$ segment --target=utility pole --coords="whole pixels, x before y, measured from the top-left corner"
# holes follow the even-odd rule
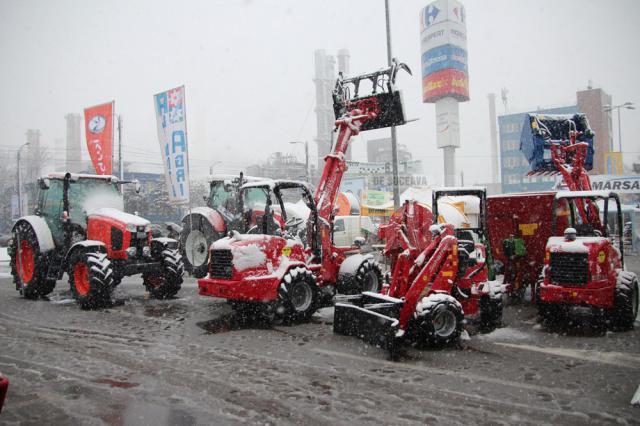
[[[392,165],[393,194],[394,210],[397,210],[400,206],[399,189],[398,184],[399,182],[398,165],[397,140],[396,127],[392,125],[391,130]],[[391,32],[390,25],[389,0],[385,0],[386,37],[387,41],[387,52],[388,66],[392,66]]]
[[[21,171],[20,161],[21,149],[29,145],[29,142],[28,142],[19,147],[17,154],[17,173],[18,205],[18,217],[22,217],[23,213],[22,198]]]
[[[308,141],[293,141],[289,143],[292,144],[303,144],[305,149],[305,177],[308,183],[309,181],[310,183],[309,162]]]

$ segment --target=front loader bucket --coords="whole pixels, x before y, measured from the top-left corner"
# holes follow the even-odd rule
[[[399,330],[398,319],[402,301],[371,293],[364,293],[360,295],[339,299],[335,305],[334,316],[334,333],[344,335],[358,337],[366,342],[386,350],[393,356],[402,340],[396,336]]]

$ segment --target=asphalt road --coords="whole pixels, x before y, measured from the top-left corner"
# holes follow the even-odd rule
[[[308,325],[240,327],[224,301],[197,296],[195,280],[189,278],[177,299],[166,301],[148,300],[139,279],[126,279],[117,292],[123,303],[100,311],[81,311],[70,298],[67,282],[60,281],[50,300],[28,301],[20,298],[8,278],[0,280],[0,370],[12,381],[0,424],[132,424],[157,425],[224,424],[410,424],[414,423],[475,424],[640,424],[640,409],[629,404],[640,383],[640,321],[632,332],[603,331],[588,325],[548,330],[537,323],[535,309],[529,304],[511,304],[505,310],[505,327],[488,334],[473,334],[457,348],[419,351],[410,347],[399,362],[388,361],[386,353],[361,341],[332,333],[332,308],[322,309]],[[636,258],[630,269],[640,271]]]

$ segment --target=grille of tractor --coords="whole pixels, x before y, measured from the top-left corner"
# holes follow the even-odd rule
[[[588,273],[589,269],[587,253],[551,253],[550,263],[551,269],[551,282],[563,285],[574,284],[586,284],[588,280]]]
[[[142,256],[143,248],[148,245],[148,234],[145,230],[144,226],[137,227],[137,232],[131,232],[130,247],[136,247],[138,256]]]
[[[222,249],[224,250],[217,249],[219,250],[211,250],[210,273],[211,278],[231,278],[232,274],[232,255],[231,250]]]

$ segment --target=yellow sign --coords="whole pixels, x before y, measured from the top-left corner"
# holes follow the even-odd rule
[[[292,251],[291,247],[290,247],[287,246],[282,248],[282,255],[288,257],[291,255],[291,251]]]
[[[611,175],[623,175],[623,170],[622,153],[620,152],[605,152],[604,155],[605,173]]]
[[[530,236],[534,235],[539,225],[538,223],[529,223],[527,224],[519,224],[519,229],[521,232],[523,236]]]
[[[598,258],[597,258],[599,263],[604,263],[606,258],[606,253],[604,251],[600,251],[598,254]]]

